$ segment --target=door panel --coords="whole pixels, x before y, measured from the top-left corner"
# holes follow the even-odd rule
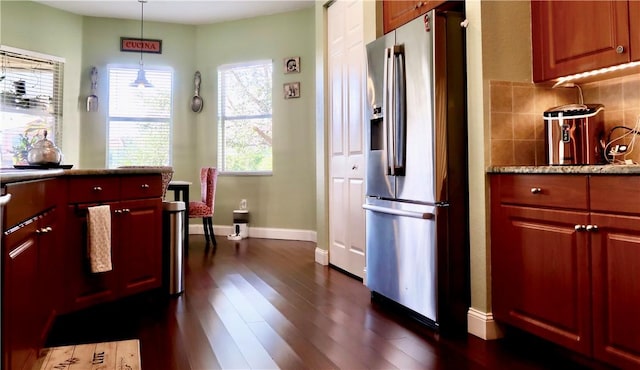
[[[627,1],[531,1],[534,81],[537,82],[628,62],[631,58],[629,50],[629,6]],[[616,50],[618,46],[623,46],[621,53]]]
[[[589,213],[551,210],[502,205],[493,209],[492,244],[492,270],[493,312],[496,318],[584,354],[589,354],[591,348],[590,325],[590,286],[589,261],[586,231],[575,231],[575,225],[588,225]]]
[[[363,122],[364,108],[364,54],[362,21],[363,17],[363,4],[359,1],[336,1],[328,9],[329,78],[330,144],[330,184],[329,188],[330,208],[330,263],[358,277],[364,277],[364,256],[365,252],[364,237],[364,212],[361,207],[364,200],[363,177],[365,169],[364,158]]]
[[[637,318],[637,309],[640,305],[640,281],[637,276],[640,269],[640,218],[594,213],[591,218],[593,224],[598,226],[598,232],[592,233],[593,294],[594,357],[622,368],[640,368],[640,322]]]
[[[118,269],[123,295],[128,295],[154,288],[160,287],[162,280],[162,263],[161,259],[162,253],[161,229],[162,221],[162,205],[160,199],[149,199],[151,200],[128,201],[119,203],[119,209],[123,212],[117,214],[114,218],[118,228],[117,240],[119,244],[118,253],[115,259],[119,266],[114,267]]]

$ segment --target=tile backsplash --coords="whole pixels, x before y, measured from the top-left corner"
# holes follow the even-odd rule
[[[578,88],[553,88],[527,83],[496,81],[490,81],[491,99],[491,166],[508,165],[546,165],[544,145],[544,129],[543,112],[552,107],[579,102]],[[633,128],[640,115],[640,75],[634,75],[581,85],[585,103],[599,103],[605,105],[605,136],[613,126],[622,125]],[[634,151],[626,157],[640,163],[640,136],[638,145]],[[623,134],[625,130],[617,130],[613,133],[612,138]]]

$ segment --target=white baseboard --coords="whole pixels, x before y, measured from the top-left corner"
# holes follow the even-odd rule
[[[329,254],[328,250],[321,249],[317,247],[316,246],[315,253],[315,262],[321,265],[327,266],[329,263]]]
[[[492,313],[486,313],[473,308],[469,308],[467,316],[468,322],[468,333],[469,333],[486,340],[491,340],[503,337],[503,333],[497,322],[493,318]]]
[[[311,230],[289,229],[265,228],[253,227],[249,227],[248,230],[249,237],[270,239],[293,240],[316,242],[317,240],[317,235],[315,231]],[[214,232],[216,236],[225,236],[233,233],[233,226],[221,225],[214,225]],[[204,230],[202,224],[189,225],[189,234],[204,234]]]

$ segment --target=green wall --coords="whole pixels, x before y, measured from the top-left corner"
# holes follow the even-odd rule
[[[312,7],[299,11],[198,27],[197,32],[196,62],[202,74],[202,96],[205,102],[204,108],[195,121],[196,141],[196,166],[216,164],[217,66],[225,64],[253,60],[269,59],[273,61],[273,176],[224,176],[218,179],[220,195],[216,196],[216,212],[222,209],[225,214],[217,218],[217,223],[230,224],[232,209],[237,208],[241,199],[247,199],[250,212],[250,225],[309,230],[316,230],[315,197],[315,140],[314,111],[315,107],[314,14]],[[283,83],[300,81],[301,98],[285,100],[283,96]],[[283,74],[283,58],[300,56],[301,73]]]
[[[144,21],[144,37],[163,39],[163,54],[144,54],[145,66],[168,66],[174,69],[174,81],[172,151],[174,178],[194,182],[190,192],[197,198],[199,194],[199,167],[216,165],[217,65],[260,59],[270,59],[274,61],[273,140],[274,163],[272,176],[219,176],[214,223],[218,225],[231,225],[233,212],[242,198],[247,199],[251,214],[250,225],[256,227],[316,231],[315,180],[315,142],[314,111],[315,107],[314,18],[313,7],[298,11],[224,23],[198,26]],[[79,168],[104,168],[106,152],[106,121],[108,98],[106,68],[108,64],[138,65],[140,54],[119,52],[120,36],[139,36],[139,21],[78,16],[30,1],[1,1],[0,6],[0,44],[65,58],[63,122],[63,141],[59,144],[65,156],[64,162]],[[89,71],[92,66],[98,67],[98,86],[99,112],[85,112],[86,100],[90,87]],[[202,73],[201,95],[205,103],[201,113],[190,111],[189,104],[194,93],[193,74],[197,69]],[[295,81],[301,82],[301,99],[283,100],[282,83]],[[283,58],[291,56],[301,56],[301,73],[284,75],[282,67]]]

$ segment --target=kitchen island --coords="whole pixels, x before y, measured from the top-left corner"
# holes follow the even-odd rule
[[[640,265],[640,165],[602,165],[597,166],[522,166],[492,167],[488,169],[491,195],[491,255],[492,311],[497,321],[529,332],[570,349],[576,353],[621,368],[640,368],[640,322],[637,318],[636,309],[640,304],[640,286],[637,278]]]
[[[20,369],[30,367],[43,344],[56,316],[162,287],[162,174],[165,170],[158,168],[121,168],[115,169],[37,170],[0,170],[0,187],[2,195],[11,194],[11,199],[3,210],[2,225],[2,343],[2,369]],[[88,244],[87,212],[91,207],[108,205],[111,216],[109,227],[112,270],[93,274],[90,269],[87,256]]]

